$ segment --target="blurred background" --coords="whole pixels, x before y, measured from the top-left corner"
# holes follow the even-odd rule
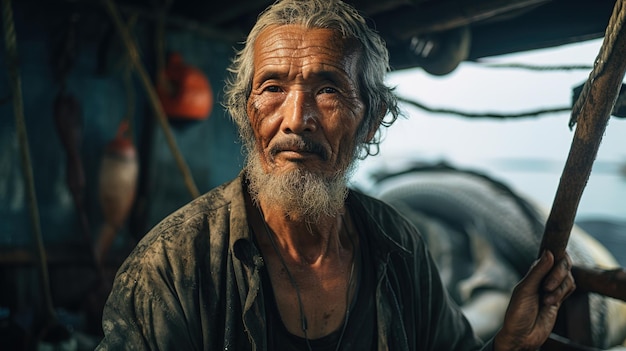
[[[354,185],[366,191],[374,186],[376,173],[403,169],[417,163],[430,163],[445,162],[460,168],[478,170],[504,182],[550,209],[574,134],[568,126],[571,111],[540,114],[536,116],[505,119],[463,117],[452,113],[432,113],[403,102],[405,118],[401,118],[387,131],[378,156],[364,159],[353,178]],[[444,109],[476,114],[489,113],[512,115],[521,113],[571,107],[574,99],[574,89],[585,82],[602,43],[601,39],[515,54],[504,55],[472,62],[463,62],[454,72],[441,77],[430,75],[418,68],[392,72],[388,78],[388,84],[396,87],[397,96],[417,101],[432,109]],[[578,219],[610,219],[626,221],[626,120],[617,118],[611,118],[578,209]]]

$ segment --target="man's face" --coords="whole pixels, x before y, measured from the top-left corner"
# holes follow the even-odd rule
[[[246,107],[256,141],[256,152],[263,170],[270,175],[281,175],[297,169],[324,178],[329,178],[345,171],[354,160],[356,144],[363,140],[356,140],[356,132],[363,118],[365,109],[359,94],[357,81],[359,53],[355,44],[342,39],[340,33],[329,29],[310,29],[297,25],[271,26],[261,32],[254,45],[254,71],[251,93]]]

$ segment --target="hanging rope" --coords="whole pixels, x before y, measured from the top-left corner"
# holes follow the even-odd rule
[[[172,4],[172,0],[164,0],[162,4],[158,5],[158,1],[154,0],[156,11],[158,14],[155,29],[156,34],[154,35],[156,63],[157,80],[157,85],[165,84],[169,84],[167,80],[164,76],[164,72],[166,67],[166,22],[170,8]]]
[[[23,99],[18,59],[17,41],[11,4],[11,0],[2,0],[3,26],[6,52],[8,75],[11,87],[14,113],[16,124],[16,128],[20,150],[22,169],[26,187],[31,221],[33,238],[40,279],[40,287],[45,309],[46,324],[54,324],[57,320],[53,305],[51,296],[46,254],[43,241],[32,167],[30,155],[28,138],[23,107]]]
[[[193,199],[198,197],[199,193],[192,176],[189,168],[180,152],[158,97],[147,72],[141,61],[139,52],[129,32],[123,22],[115,3],[111,0],[102,0],[103,5],[109,13],[128,52],[128,56],[132,63],[143,85],[156,117],[164,133],[164,135],[179,169],[182,174],[186,186]]]

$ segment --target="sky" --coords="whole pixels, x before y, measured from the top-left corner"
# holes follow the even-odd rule
[[[354,185],[366,191],[375,187],[369,174],[380,169],[400,169],[408,163],[416,161],[436,162],[444,161],[461,168],[485,172],[537,201],[547,208],[551,206],[575,131],[568,128],[570,111],[514,120],[472,119],[446,114],[432,114],[406,104],[401,104],[405,115],[386,131],[380,154],[362,161],[352,180]],[[414,99],[432,108],[459,110],[474,113],[488,112],[510,114],[545,109],[572,106],[572,88],[585,83],[591,70],[549,71],[534,71],[516,68],[493,68],[486,64],[512,63],[541,66],[592,65],[602,44],[601,38],[590,41],[551,48],[489,58],[477,63],[465,62],[447,76],[432,76],[420,69],[403,70],[390,73],[387,79],[388,85],[395,86],[398,96]],[[619,170],[626,165],[626,120],[612,117],[606,130],[588,183],[583,194],[578,211],[579,218],[609,217],[626,220],[626,176]]]

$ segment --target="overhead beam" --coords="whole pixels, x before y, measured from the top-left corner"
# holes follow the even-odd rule
[[[407,6],[388,12],[376,19],[378,27],[383,31],[390,34],[389,36],[399,40],[405,40],[424,33],[444,31],[482,21],[515,11],[528,10],[533,7],[547,3],[552,0],[493,0],[471,1],[448,0],[444,1],[436,1],[420,4],[420,8],[413,6]]]

